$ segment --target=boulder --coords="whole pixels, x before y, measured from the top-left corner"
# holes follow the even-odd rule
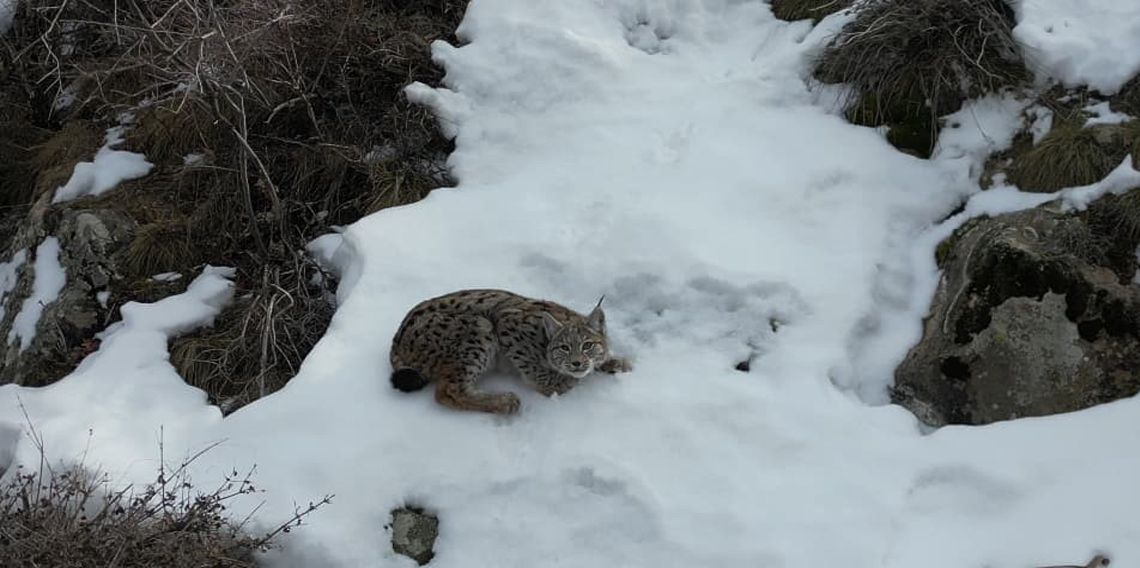
[[[1004,420],[1072,411],[1140,393],[1140,286],[1129,282],[1137,267],[1134,255],[1123,266],[1117,253],[1122,244],[1099,234],[1087,219],[1093,212],[1077,215],[1061,213],[1053,204],[1034,209],[969,222],[939,247],[938,256],[942,274],[921,339],[897,369],[891,399],[914,412],[921,421],[934,427],[949,424],[983,424]]]

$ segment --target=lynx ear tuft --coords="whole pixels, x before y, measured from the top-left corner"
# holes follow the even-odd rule
[[[599,333],[604,333],[605,325],[605,314],[601,307],[604,296],[602,297],[587,317],[586,320],[587,326]]]
[[[543,311],[542,316],[543,327],[546,334],[547,338],[552,338],[562,329],[563,324],[553,317],[549,312]]]

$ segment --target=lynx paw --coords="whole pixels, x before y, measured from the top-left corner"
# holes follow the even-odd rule
[[[512,415],[518,413],[520,406],[520,400],[516,394],[507,392],[501,395],[497,404],[493,411],[495,414],[504,415]]]
[[[628,359],[619,357],[612,357],[604,362],[598,369],[604,372],[612,374],[620,372],[630,372],[633,368],[631,363]]]

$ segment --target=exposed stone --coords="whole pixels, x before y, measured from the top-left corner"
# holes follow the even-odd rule
[[[940,248],[939,258],[943,273],[921,339],[896,371],[896,384],[891,397],[929,425],[974,424],[1072,411],[1140,393],[1140,287],[1124,278],[1136,267],[1105,267],[1113,243],[1096,234],[1081,217],[1043,208],[978,220],[964,226]]]
[[[393,550],[398,553],[413,558],[420,566],[428,563],[434,556],[433,546],[438,534],[439,523],[438,518],[417,508],[404,507],[392,511],[391,533]]]
[[[27,249],[31,253],[43,238],[54,235],[60,242],[60,262],[66,273],[66,282],[56,299],[45,307],[36,327],[36,336],[26,349],[21,350],[19,344],[6,341],[14,319],[24,301],[30,294],[35,277],[33,259],[29,257],[20,270],[19,279],[11,294],[4,298],[4,317],[0,324],[0,378],[0,384],[12,383],[29,386],[43,386],[60,378],[98,345],[91,338],[109,322],[109,308],[97,299],[100,292],[114,293],[112,284],[121,279],[113,260],[117,251],[130,240],[136,223],[123,213],[110,210],[88,210],[63,208],[45,215],[46,205],[41,203],[33,211],[10,246],[5,260],[18,250]]]

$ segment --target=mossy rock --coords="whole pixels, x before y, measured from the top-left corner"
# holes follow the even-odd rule
[[[896,148],[903,152],[924,159],[930,158],[938,137],[937,123],[928,121],[915,121],[911,122],[890,125],[886,137],[887,141]]]
[[[832,14],[848,7],[852,4],[852,0],[771,0],[771,9],[776,18],[788,21],[794,21],[810,19],[816,22]]]
[[[940,268],[953,258],[959,239],[977,227],[983,222],[990,218],[986,215],[982,215],[970,219],[951,233],[952,234],[937,245],[935,253],[936,265]]]

